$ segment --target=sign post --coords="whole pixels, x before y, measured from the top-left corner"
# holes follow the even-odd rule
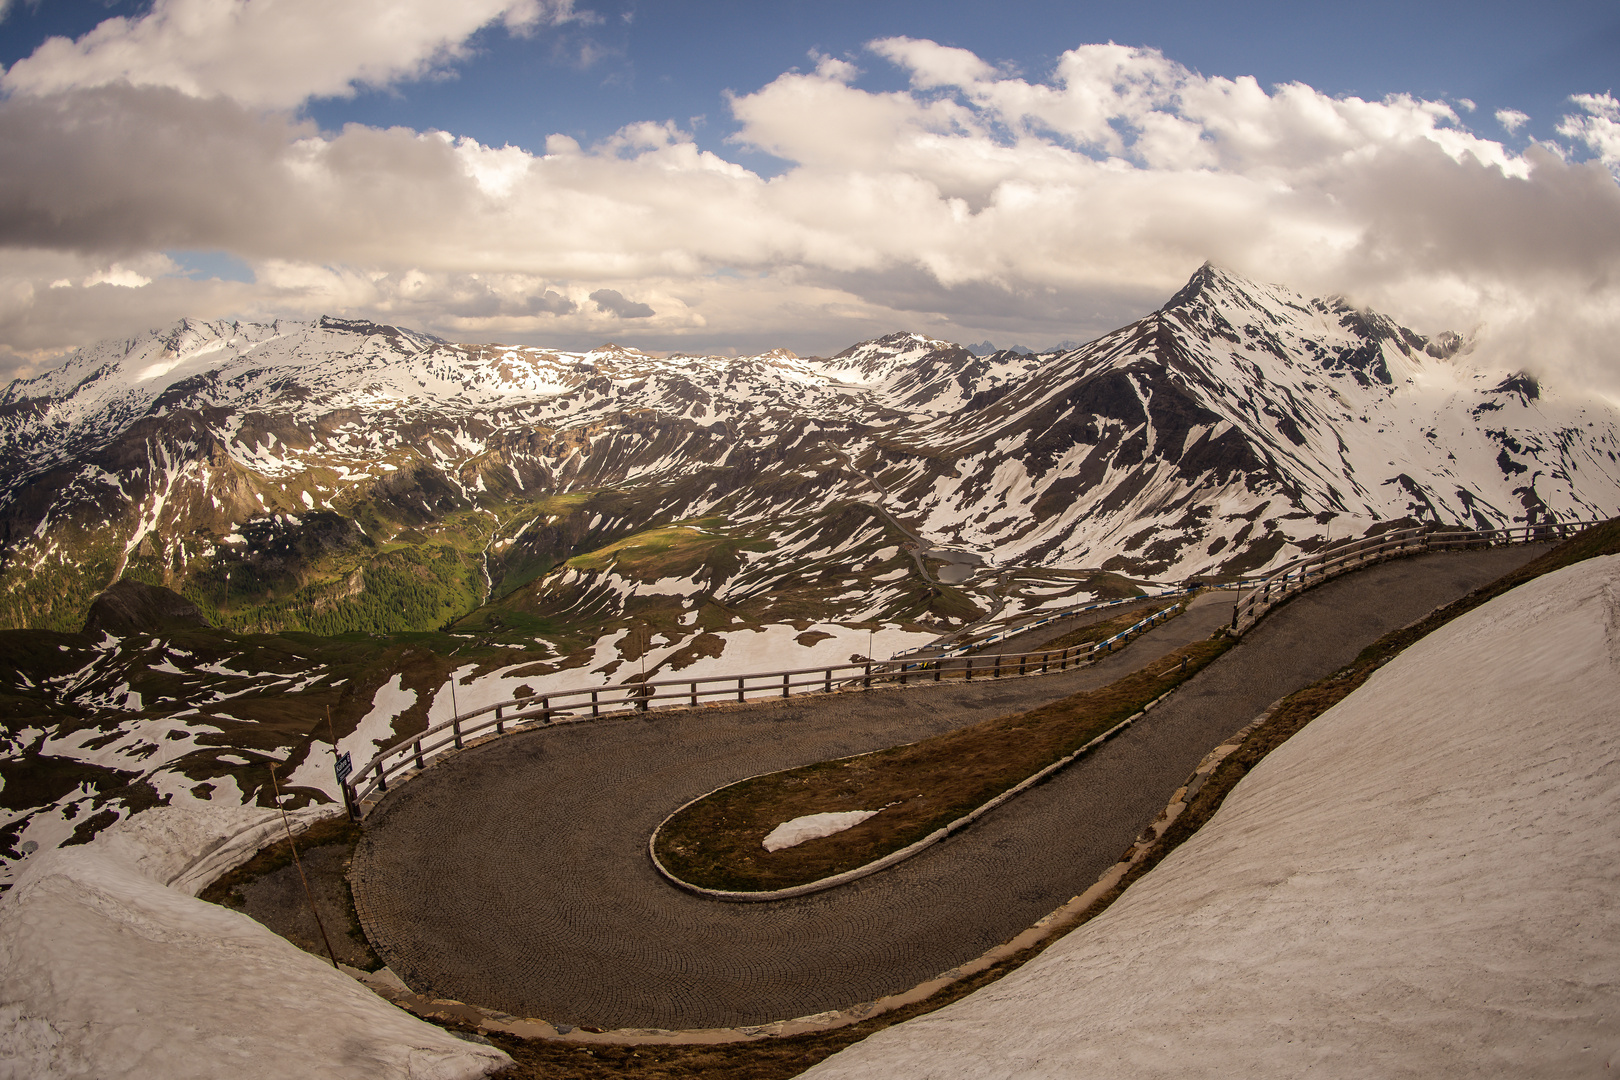
[[[341,752],[336,755],[334,764],[336,777],[343,795],[346,810],[351,820],[358,820],[357,809],[353,803],[347,781],[353,770],[352,759],[349,752]]]

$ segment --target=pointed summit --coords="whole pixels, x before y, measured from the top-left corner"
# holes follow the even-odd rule
[[[1263,284],[1236,274],[1207,260],[1193,273],[1184,286],[1173,295],[1159,310],[1161,314],[1176,311],[1185,311],[1200,306],[1221,307],[1225,306],[1275,308],[1279,303],[1286,307],[1308,304],[1309,299],[1284,287],[1272,284]]]
[[[1205,261],[1193,274],[1184,286],[1179,290],[1161,307],[1160,311],[1165,312],[1189,306],[1202,296],[1205,291],[1213,285],[1228,277],[1210,261]]]

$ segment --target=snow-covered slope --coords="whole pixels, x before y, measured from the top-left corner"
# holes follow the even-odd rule
[[[828,360],[776,350],[753,357],[654,356],[609,344],[586,352],[449,343],[395,327],[327,318],[313,323],[192,323],[83,349],[59,368],[0,392],[0,625],[76,628],[90,597],[125,573],[171,586],[228,625],[315,630],[430,629],[534,582],[566,561],[646,530],[709,519],[750,552],[826,551],[870,525],[887,531],[876,545],[952,546],[1023,566],[1100,568],[1160,578],[1242,573],[1398,519],[1493,525],[1610,515],[1620,504],[1620,434],[1613,405],[1573,390],[1458,362],[1455,334],[1429,341],[1377,314],[1239,279],[1206,265],[1160,310],[1091,344],[1037,356],[1005,351],[981,358],[952,343],[906,332],[859,344]],[[920,573],[877,599],[830,587],[799,599],[794,618],[960,619],[993,606],[989,577],[949,596]],[[704,568],[705,595],[764,595],[805,569],[780,556],[723,559]],[[402,573],[435,593],[412,608],[400,594]],[[539,596],[536,611],[574,602]]]
[[[500,1050],[461,1040],[386,1003],[368,989],[241,914],[193,898],[190,890],[169,885],[173,867],[206,855],[206,847],[253,819],[273,819],[273,811],[240,809],[233,814],[162,809],[149,811],[85,846],[41,854],[13,889],[0,898],[0,1076],[46,1080],[84,1077],[177,1080],[229,1077],[371,1078],[385,1076],[463,1080],[488,1075],[511,1062]]]
[[[1373,313],[1238,279],[1207,264],[1158,312],[1077,350],[1035,358],[1031,374],[994,399],[895,434],[881,454],[884,480],[930,534],[1016,560],[1126,568],[1169,576],[1247,569],[1319,545],[1324,534],[1359,534],[1377,522],[1404,518],[1489,527],[1541,517],[1605,517],[1620,504],[1620,434],[1614,408],[1597,397],[1543,387],[1525,376],[1458,364],[1454,334],[1431,342]]]
[[[1105,912],[1008,977],[946,1008],[876,1034],[804,1074],[817,1080],[1022,1077],[1605,1076],[1620,1066],[1620,736],[1612,704],[1620,694],[1620,556],[1609,555],[1539,578],[1449,624],[1412,647],[1263,761],[1230,794],[1216,816]]]

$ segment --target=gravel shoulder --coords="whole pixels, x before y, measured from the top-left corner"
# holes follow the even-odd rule
[[[909,988],[1003,942],[1087,887],[1151,821],[1203,754],[1278,698],[1348,662],[1365,644],[1535,557],[1541,546],[1429,554],[1367,568],[1316,588],[1274,612],[1239,645],[1126,734],[943,844],[883,874],[810,897],[757,905],[724,905],[682,893],[657,876],[646,856],[646,838],[665,815],[689,799],[742,777],[913,740],[984,718],[1028,709],[1112,679],[1211,631],[1231,617],[1231,595],[1217,594],[1093,668],[1052,676],[831,695],[770,704],[666,712],[519,734],[465,752],[390,793],[373,815],[355,853],[351,881],[367,932],[382,958],[415,989],[528,1017],[596,1027],[702,1028],[759,1023],[849,1006]]]

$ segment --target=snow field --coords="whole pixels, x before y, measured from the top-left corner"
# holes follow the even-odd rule
[[[239,913],[197,900],[192,895],[231,863],[254,851],[281,827],[279,814],[263,810],[207,811],[159,808],[106,831],[89,845],[39,854],[0,902],[0,1077],[50,1080],[82,1077],[178,1080],[230,1077],[368,1078],[382,1076],[460,1080],[487,1075],[510,1061],[500,1050],[459,1040],[383,1001],[364,986]]]

